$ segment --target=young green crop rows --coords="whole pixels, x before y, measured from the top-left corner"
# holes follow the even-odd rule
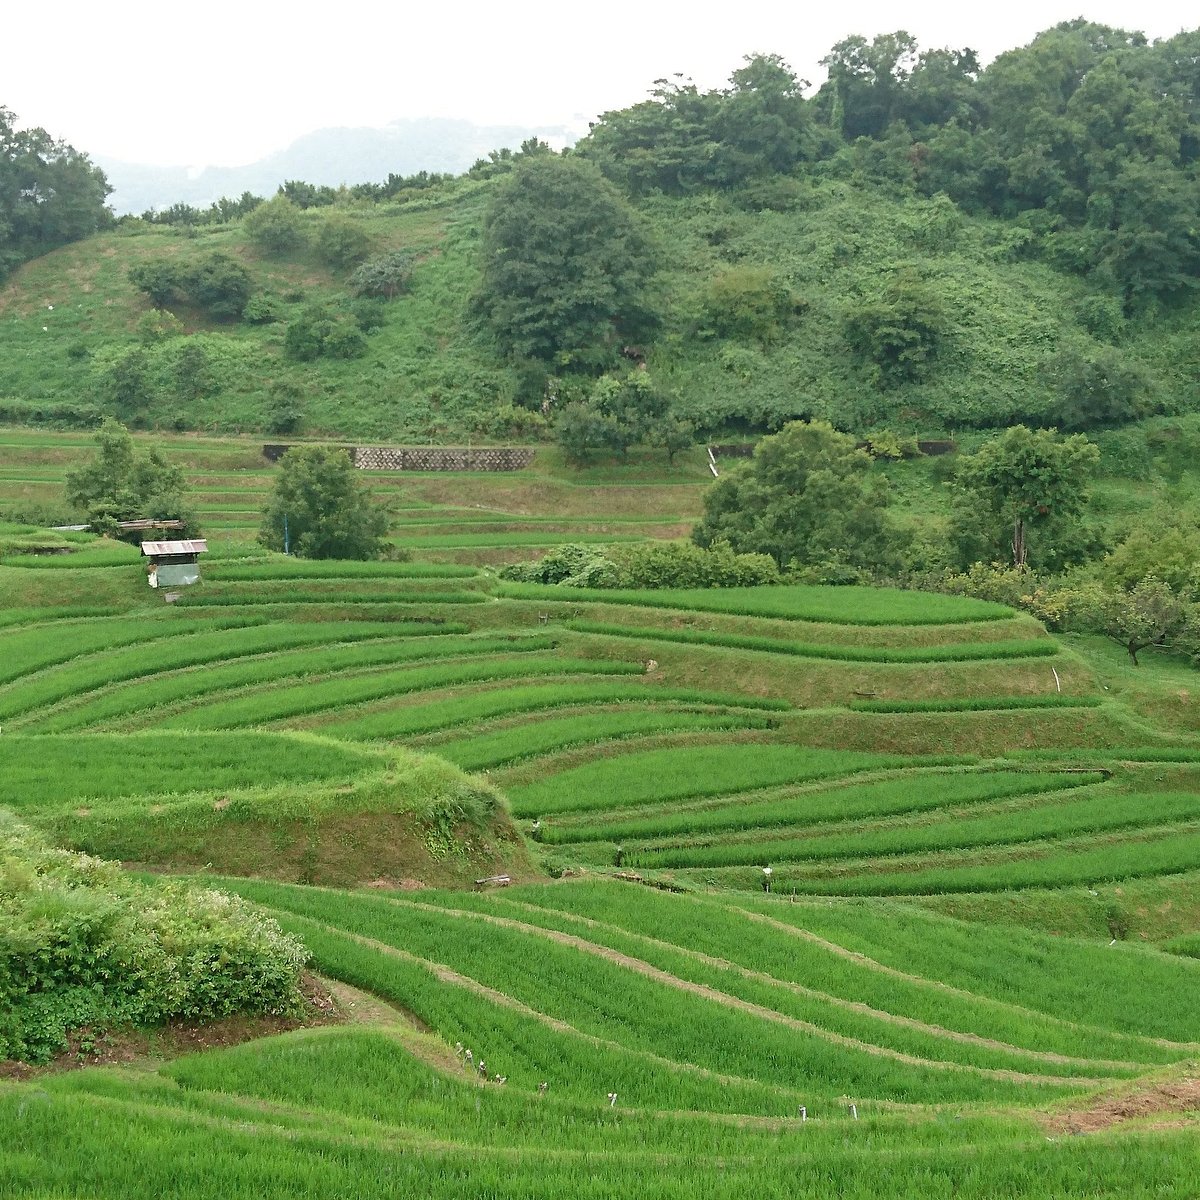
[[[996,800],[1093,782],[1099,775],[1060,775],[1030,772],[996,772],[955,768],[947,770],[913,767],[877,782],[845,783],[788,788],[782,796],[757,801],[740,796],[679,811],[671,809],[633,819],[617,814],[607,819],[589,815],[578,822],[563,817],[542,826],[542,841],[557,844],[586,841],[713,836],[785,826],[801,826],[889,817]]]

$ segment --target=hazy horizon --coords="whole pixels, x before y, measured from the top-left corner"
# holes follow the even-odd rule
[[[307,133],[328,128],[383,128],[400,119],[461,118],[478,125],[585,128],[602,112],[642,100],[656,78],[679,72],[706,88],[721,86],[747,53],[778,53],[813,84],[824,76],[818,62],[838,40],[855,33],[869,37],[903,27],[924,46],[972,47],[986,61],[1058,22],[1079,16],[1164,38],[1198,22],[1194,6],[1175,0],[1132,6],[1112,0],[1016,0],[996,11],[924,0],[901,6],[868,0],[845,12],[831,6],[805,13],[775,0],[746,0],[732,9],[708,2],[643,4],[612,0],[599,15],[538,0],[517,0],[503,8],[475,3],[418,11],[382,11],[359,0],[348,0],[336,10],[299,0],[281,16],[277,5],[249,0],[226,23],[140,0],[100,8],[87,0],[63,0],[48,30],[46,18],[27,8],[5,15],[10,46],[41,46],[53,35],[53,54],[26,54],[8,67],[1,101],[27,126],[41,126],[92,156],[136,164],[194,167],[247,165],[282,150]]]

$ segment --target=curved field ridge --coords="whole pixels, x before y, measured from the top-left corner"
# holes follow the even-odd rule
[[[1007,619],[1015,614],[1003,605],[963,597],[854,586],[824,587],[800,585],[713,589],[608,590],[526,584],[502,584],[497,594],[514,598],[577,603],[585,601],[691,611],[701,611],[843,625],[936,625]]]
[[[625,808],[697,797],[736,793],[805,780],[901,765],[904,760],[888,755],[822,750],[780,744],[758,744],[750,752],[745,745],[734,743],[648,751],[589,763],[532,783],[507,789],[516,815],[537,815]],[[921,765],[938,765],[937,758],[920,759]]]
[[[1059,646],[1048,639],[1007,640],[906,647],[885,647],[806,643],[763,637],[687,629],[668,629],[574,620],[564,623],[568,629],[603,636],[712,646],[835,661],[893,663],[957,662],[1044,657],[1053,657],[1059,653]]]
[[[824,832],[842,822],[857,822],[953,808],[1096,783],[1104,777],[1099,773],[1048,773],[950,768],[914,768],[880,773],[885,777],[873,782],[799,785],[772,799],[756,800],[738,796],[723,802],[632,818],[615,814],[609,820],[589,815],[576,822],[565,817],[545,826],[540,836],[548,843],[689,836],[689,840],[731,834],[751,833],[783,827],[817,827]]]
[[[664,687],[646,680],[613,682],[600,679],[589,683],[553,683],[502,688],[449,698],[431,697],[424,703],[365,713],[359,716],[322,723],[322,732],[359,739],[398,738],[450,729],[484,720],[543,712],[570,706],[609,706],[623,704],[692,704],[780,712],[790,708],[789,702],[746,695]]]

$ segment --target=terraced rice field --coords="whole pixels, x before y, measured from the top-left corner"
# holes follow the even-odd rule
[[[620,479],[599,474],[592,480],[564,469],[557,451],[541,447],[530,469],[509,473],[367,472],[372,491],[391,511],[390,538],[399,547],[427,559],[476,564],[534,557],[565,541],[602,544],[687,535],[701,510],[701,494],[710,477],[703,450],[681,458],[677,469],[641,471],[634,464]],[[208,537],[253,540],[273,481],[275,468],[262,454],[262,440],[154,435],[151,441],[185,469],[196,511]],[[93,449],[89,434],[0,430],[0,520],[13,513],[61,510],[64,472],[86,459]],[[151,435],[134,435],[150,443]]]
[[[216,539],[203,583],[174,606],[146,593],[137,563],[105,548],[41,562],[0,562],[0,584],[16,601],[0,623],[0,802],[64,843],[153,869],[202,870],[268,909],[311,947],[316,968],[360,1018],[136,1068],[99,1068],[0,1084],[0,1195],[800,1196],[1186,1196],[1194,1193],[1200,1046],[1200,959],[1123,938],[1152,894],[1155,921],[1183,934],[1200,875],[1200,740],[1153,727],[1098,682],[1092,662],[1021,615],[966,600],[860,589],[775,588],[696,593],[569,593],[508,587],[466,563],[303,564]],[[1074,921],[1100,937],[1063,937],[1003,922],[1008,911],[1032,925]],[[470,879],[503,870],[516,886],[473,892]]]

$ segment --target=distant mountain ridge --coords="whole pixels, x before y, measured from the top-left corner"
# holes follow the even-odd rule
[[[515,149],[527,138],[537,136],[557,148],[573,143],[581,132],[564,127],[479,126],[465,120],[446,118],[399,119],[383,127],[324,128],[305,135],[284,149],[252,163],[233,167],[206,167],[198,172],[186,166],[153,166],[94,156],[93,161],[103,169],[114,190],[109,202],[118,215],[165,208],[180,201],[203,207],[224,196],[237,196],[246,191],[269,196],[286,180],[299,179],[322,186],[384,181],[389,173],[412,174],[420,171],[460,173],[493,150],[507,146]]]

